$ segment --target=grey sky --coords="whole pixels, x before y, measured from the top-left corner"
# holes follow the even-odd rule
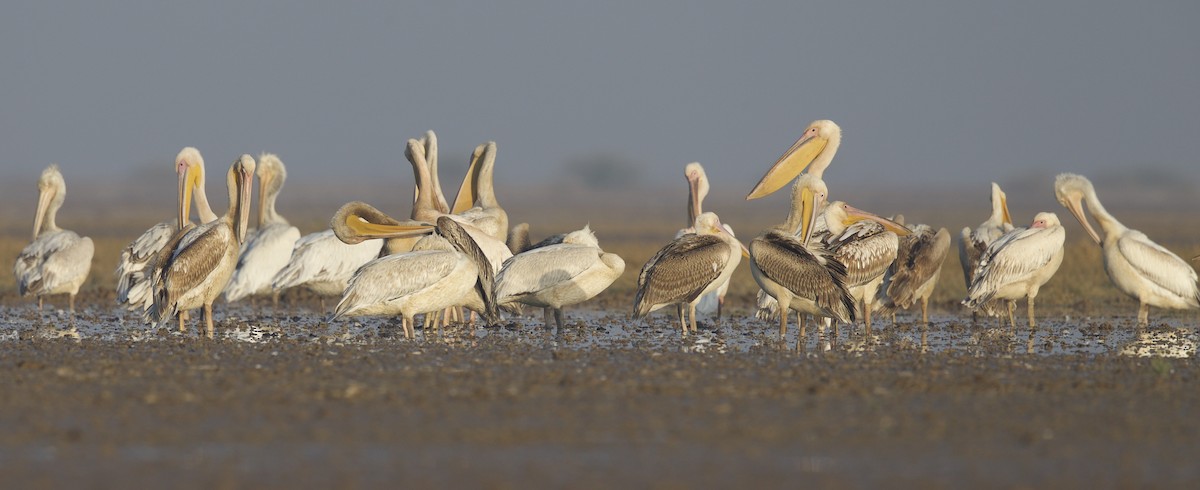
[[[192,144],[221,166],[243,152],[275,151],[288,163],[292,180],[403,178],[403,141],[431,128],[439,132],[444,158],[463,158],[474,145],[490,138],[499,142],[498,182],[557,177],[564,161],[594,154],[618,154],[644,166],[644,176],[658,183],[680,178],[685,162],[703,162],[716,186],[744,194],[811,119],[831,118],[845,130],[842,151],[826,176],[828,181],[985,182],[1040,170],[1093,172],[1124,164],[1196,169],[1195,143],[1200,124],[1199,2],[1058,1],[824,2],[808,5],[788,0],[768,2],[434,2],[409,6],[392,2],[146,2],[6,3],[0,23],[0,178],[30,180],[49,162],[60,162],[69,178],[123,174],[152,165],[169,166],[179,148]]]

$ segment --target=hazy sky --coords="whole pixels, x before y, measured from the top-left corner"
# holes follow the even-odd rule
[[[211,164],[223,167],[241,152],[276,151],[289,166],[291,180],[405,178],[403,141],[432,127],[440,136],[443,158],[464,158],[474,145],[489,139],[499,142],[498,182],[560,177],[564,161],[599,154],[620,155],[644,168],[643,175],[656,182],[682,181],[682,166],[694,160],[704,163],[715,185],[746,192],[811,119],[830,118],[842,125],[845,143],[826,180],[987,182],[1037,170],[1093,172],[1125,164],[1194,169],[1200,120],[1200,2],[1090,1],[918,2],[647,2],[457,2],[399,5],[405,2],[57,2],[38,0],[5,3],[0,23],[0,179],[31,179],[49,162],[60,162],[68,178],[124,174],[153,165],[169,167],[181,146],[197,145]]]

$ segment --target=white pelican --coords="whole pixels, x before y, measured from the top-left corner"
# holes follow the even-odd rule
[[[180,216],[173,220],[157,223],[123,249],[116,272],[118,277],[117,302],[130,311],[147,311],[154,302],[150,282],[152,272],[146,269],[152,266],[157,256],[177,231],[190,226],[190,205],[193,198],[200,223],[206,223],[217,219],[217,215],[212,211],[205,192],[205,170],[202,156],[195,147],[186,147],[177,154],[174,165],[179,178],[180,200],[187,196],[187,206],[178,208]]]
[[[494,275],[485,257],[459,223],[447,217],[439,217],[437,225],[438,233],[453,246],[455,250],[422,250],[385,256],[372,261],[362,267],[355,273],[334,312],[333,319],[349,315],[402,315],[406,338],[413,338],[414,318],[417,314],[436,312],[451,307],[462,306],[481,314],[490,321],[497,316],[493,299]]]
[[[271,286],[276,295],[285,290],[293,287],[304,286],[320,297],[324,311],[324,296],[339,296],[344,292],[353,273],[360,267],[380,255],[383,244],[381,239],[367,240],[352,245],[341,242],[331,229],[304,236],[296,242],[287,265],[276,274],[272,281]]]
[[[550,314],[552,310],[558,330],[563,328],[563,308],[589,300],[611,285],[624,272],[625,264],[619,255],[603,252],[589,226],[568,234],[560,244],[546,246],[518,254],[506,261],[496,277],[495,293],[497,305],[503,306],[514,302],[544,308],[545,327],[550,329]]]
[[[1200,308],[1200,289],[1197,285],[1197,272],[1177,255],[1152,241],[1142,232],[1127,228],[1106,211],[1099,201],[1092,183],[1081,175],[1064,173],[1056,178],[1055,191],[1058,202],[1070,210],[1094,241],[1102,246],[1105,269],[1112,283],[1121,291],[1139,301],[1138,325],[1148,325],[1149,306],[1177,309]],[[1104,233],[1103,238],[1095,231],[1087,220],[1082,207],[1084,201]]]
[[[285,166],[275,154],[265,153],[258,158],[256,171],[259,183],[258,229],[248,235],[240,253],[235,271],[224,291],[226,302],[234,302],[251,295],[271,293],[274,305],[278,303],[278,294],[272,287],[272,279],[288,264],[292,251],[301,233],[276,211],[276,201],[285,183],[287,175]]]
[[[745,199],[750,200],[764,197],[780,189],[807,168],[808,172],[819,178],[823,178],[823,173],[830,164],[840,146],[841,140],[841,130],[837,124],[829,120],[817,120],[810,124],[795,143],[788,149],[766,173]]]
[[[696,332],[695,306],[701,296],[715,290],[730,277],[743,255],[748,256],[748,251],[721,224],[715,213],[705,212],[698,216],[694,225],[696,233],[684,235],[674,240],[662,248],[644,265],[639,274],[637,291],[634,303],[634,318],[641,318],[651,312],[668,305],[676,305],[684,337],[687,333],[688,324],[685,320],[684,304],[688,306],[691,329]]]
[[[785,223],[752,241],[749,248],[751,274],[767,296],[776,300],[775,304],[759,302],[760,307],[774,307],[779,315],[781,340],[786,337],[788,309],[794,310],[800,315],[807,314],[850,323],[854,318],[854,302],[846,286],[846,268],[821,246],[809,246],[815,212],[823,205],[828,193],[825,183],[813,174],[800,175],[792,189],[792,205]],[[797,344],[805,338],[803,326]]]
[[[508,217],[506,212],[497,201],[494,189],[494,167],[496,156],[496,144],[490,141],[477,147],[472,154],[470,166],[451,210],[457,221],[474,226],[502,242],[506,241],[508,230]]]
[[[202,307],[206,323],[205,335],[213,339],[212,303],[222,291],[234,272],[241,243],[245,238],[249,211],[252,180],[256,164],[251,155],[242,155],[231,167],[227,175],[230,205],[226,214],[217,220],[194,227],[179,238],[179,244],[162,262],[154,282],[155,298],[149,317],[161,325],[178,313]]]
[[[897,255],[885,276],[883,284],[879,291],[879,298],[885,307],[907,309],[920,300],[922,316],[922,323],[928,323],[928,302],[940,275],[944,261],[949,252],[951,240],[949,232],[943,227],[935,232],[931,226],[919,224],[910,227],[913,233],[900,239]]]
[[[981,256],[996,239],[1014,229],[1007,204],[1006,195],[994,181],[991,185],[990,201],[992,208],[992,212],[988,219],[983,222],[973,230],[967,227],[963,228],[959,245],[959,255],[964,277],[965,285],[969,288],[975,275],[975,271]],[[995,300],[980,305],[979,310],[990,316],[998,316],[1002,307]],[[1016,304],[1010,301],[1007,305],[1007,310],[1012,310]]]
[[[993,242],[981,257],[966,298],[962,304],[973,309],[993,298],[1015,301],[1027,297],[1030,330],[1036,328],[1035,311],[1035,299],[1040,289],[1054,274],[1061,264],[1064,252],[1065,232],[1056,214],[1044,212],[1036,214],[1032,225],[1025,229],[1015,229]],[[1012,310],[1008,308],[1010,327],[1015,328]]]
[[[678,231],[675,237],[677,238],[687,233],[694,233],[693,223],[698,215],[703,213],[703,201],[709,191],[710,186],[705,172],[701,164],[696,161],[685,165],[685,177],[689,185],[689,195],[687,205],[687,222],[688,226]],[[719,322],[724,302],[730,283],[726,281],[718,287],[718,289],[702,296],[696,307],[698,312],[711,315],[714,311]],[[736,236],[729,224],[722,224],[731,235]]]
[[[93,241],[88,237],[81,237],[72,231],[59,228],[56,223],[56,216],[65,199],[66,191],[65,181],[57,166],[52,164],[43,171],[38,182],[39,196],[32,235],[32,242],[22,250],[14,265],[14,271],[21,296],[37,295],[40,315],[44,296],[56,294],[67,294],[69,298],[69,310],[73,320],[75,297],[88,276],[94,251]]]
[[[870,334],[872,326],[871,317],[877,298],[877,294],[885,273],[897,256],[899,237],[911,234],[910,230],[890,220],[855,208],[843,202],[837,201],[825,206],[824,219],[827,230],[820,238],[836,259],[846,267],[848,288],[858,307],[858,314],[862,315],[866,332]]]

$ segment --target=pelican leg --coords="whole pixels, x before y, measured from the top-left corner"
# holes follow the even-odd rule
[[[554,310],[554,315],[558,331],[562,332],[564,325],[564,314],[563,309],[559,308]]]
[[[928,297],[921,298],[922,322],[923,324],[928,325],[928,316],[927,311],[928,301]]]
[[[213,339],[215,332],[212,315],[212,302],[204,304],[203,315],[206,322],[206,327],[205,334],[208,339]]]
[[[1148,320],[1149,306],[1146,302],[1142,302],[1139,307],[1138,318],[1138,326],[1143,327],[1148,326]]]
[[[179,333],[186,333],[186,323],[185,325],[186,317],[186,312],[180,312],[177,314],[179,325]]]
[[[806,338],[806,327],[808,316],[803,314],[797,314],[799,325],[799,332],[798,336],[797,345],[802,345],[802,341]]]
[[[321,313],[323,314],[327,313],[325,301],[325,297],[323,295],[319,296],[319,302]]]
[[[1029,296],[1027,302],[1029,327],[1031,331],[1036,329],[1035,308],[1035,296]]]
[[[1015,333],[1015,321],[1014,314],[1015,306],[1015,301],[1009,301],[1007,304],[1007,310],[1010,328]]]
[[[39,317],[41,316],[43,308],[43,297],[39,295],[38,298],[38,311]]]
[[[552,309],[548,307],[543,308],[543,313],[545,329],[549,330],[553,328],[551,324]]]
[[[687,337],[687,327],[684,307],[682,303],[676,305],[677,313],[678,315],[683,337]]]
[[[696,307],[694,303],[689,305],[689,314],[690,326],[692,333],[697,333],[696,312]]]
[[[864,328],[868,341],[871,334],[872,321],[871,318],[871,311],[870,307],[865,300],[862,303],[862,309],[864,313]]]
[[[779,335],[780,341],[784,341],[786,339],[787,325],[787,318],[788,308],[781,303],[779,309],[780,318],[780,322]]]
[[[423,321],[423,329],[426,333],[432,328],[433,316],[435,316],[431,313],[425,313]]]
[[[75,294],[69,294],[69,319],[71,324],[75,323],[74,322],[75,314]]]

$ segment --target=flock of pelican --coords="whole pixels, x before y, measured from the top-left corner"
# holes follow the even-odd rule
[[[201,309],[206,337],[214,337],[212,305],[223,292],[226,302],[267,295],[277,302],[282,290],[303,286],[322,298],[339,297],[331,318],[359,315],[400,316],[406,337],[413,338],[418,315],[423,317],[425,331],[457,321],[497,322],[501,315],[522,312],[524,306],[542,308],[546,328],[564,328],[564,309],[596,297],[625,272],[624,259],[604,251],[588,226],[531,244],[526,222],[512,227],[493,187],[497,146],[491,141],[476,148],[453,203],[447,200],[439,182],[437,137],[432,131],[407,143],[405,153],[417,181],[409,219],[397,219],[364,202],[348,202],[334,214],[328,229],[302,237],[275,208],[288,174],[278,155],[237,157],[225,175],[230,203],[225,215],[216,216],[205,193],[205,162],[196,148],[184,148],[173,162],[178,179],[177,216],[153,226],[122,250],[117,273],[117,303],[158,326],[175,321],[185,332],[190,311]],[[760,289],[757,317],[777,320],[781,340],[787,333],[789,311],[797,314],[800,342],[806,338],[806,316],[821,321],[821,331],[860,321],[869,335],[874,314],[888,315],[920,303],[923,323],[928,324],[928,302],[950,248],[950,233],[922,224],[905,225],[901,216],[886,218],[833,199],[823,177],[841,145],[841,129],[830,120],[812,122],[747,195],[747,200],[768,196],[791,183],[791,200],[784,221],[743,245],[715,213],[702,209],[710,184],[699,162],[684,167],[688,185],[687,224],[639,270],[632,314],[637,319],[663,307],[675,306],[683,336],[697,329],[697,313],[720,317],[732,272],[745,258]],[[1036,328],[1035,297],[1062,263],[1066,231],[1055,213],[1039,212],[1028,227],[1014,227],[1003,191],[992,183],[992,215],[975,229],[963,228],[958,246],[968,293],[962,305],[988,316],[1006,317],[1013,328],[1016,301],[1026,300],[1030,330]],[[1135,230],[1127,229],[1103,208],[1090,181],[1076,174],[1061,174],[1055,181],[1055,195],[1103,250],[1104,267],[1116,288],[1139,301],[1138,325],[1147,325],[1149,308],[1200,309],[1197,273],[1188,263]],[[32,240],[13,265],[20,294],[37,296],[40,313],[44,295],[68,294],[73,319],[75,297],[87,277],[94,249],[91,239],[57,227],[55,218],[67,194],[63,177],[55,164],[42,172]],[[254,177],[260,182],[256,229],[248,228]],[[1098,223],[1102,236],[1088,221],[1084,206]]]

